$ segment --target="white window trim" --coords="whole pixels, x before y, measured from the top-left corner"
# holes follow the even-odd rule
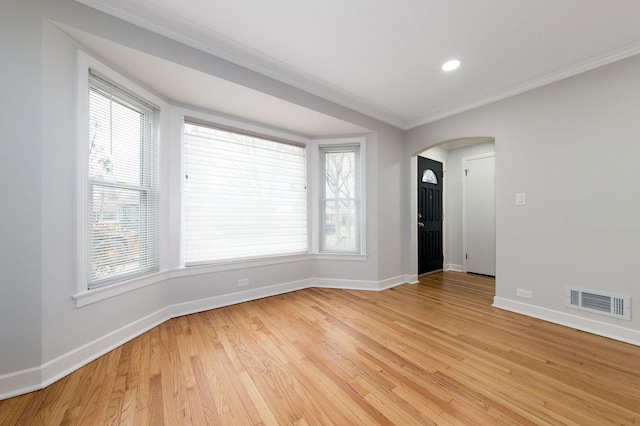
[[[305,261],[367,261],[366,244],[366,136],[313,139],[279,130],[264,127],[245,121],[182,107],[170,106],[163,100],[135,84],[84,52],[78,50],[78,146],[77,159],[79,174],[88,175],[87,148],[83,141],[88,133],[88,69],[92,68],[111,80],[161,108],[160,119],[160,168],[160,272],[103,287],[87,290],[86,239],[86,180],[79,179],[77,191],[78,249],[78,280],[77,294],[72,296],[78,308],[148,286],[164,282],[176,278],[254,267]],[[184,172],[183,140],[184,134],[182,127],[184,115],[224,126],[240,128],[252,132],[305,144],[307,148],[308,210],[309,253],[299,255],[290,255],[263,259],[230,261],[200,266],[185,267],[182,245],[184,243],[182,193],[182,176]],[[361,197],[360,222],[361,253],[319,253],[319,172],[319,147],[333,144],[337,145],[360,144]]]
[[[312,152],[310,160],[311,166],[309,172],[312,180],[309,184],[312,189],[311,211],[312,217],[311,219],[312,245],[311,253],[314,254],[314,258],[320,260],[358,260],[362,261],[367,259],[367,253],[366,236],[367,232],[366,221],[366,137],[364,136],[357,136],[353,137],[346,137],[313,139],[312,144]],[[320,252],[320,246],[321,230],[320,226],[321,222],[321,211],[320,201],[322,190],[321,186],[322,182],[320,175],[321,171],[320,156],[320,151],[322,147],[334,146],[347,146],[349,145],[357,145],[359,146],[360,194],[359,222],[360,248],[360,253]]]
[[[88,245],[87,224],[87,186],[89,167],[87,159],[88,153],[86,138],[89,133],[89,83],[88,78],[89,70],[93,69],[111,81],[150,103],[155,104],[160,110],[160,135],[162,140],[163,115],[167,105],[163,100],[129,80],[98,60],[78,49],[77,98],[77,168],[77,193],[76,197],[77,241],[77,294],[73,296],[77,303],[77,307],[84,305],[77,302],[85,296],[117,292],[118,294],[138,288],[161,280],[162,273],[155,272],[148,275],[133,278],[94,289],[88,289],[87,268]],[[162,241],[163,231],[163,201],[160,205],[160,222],[159,237]],[[159,256],[160,272],[163,268],[163,256],[160,249]],[[162,185],[163,181],[161,164],[160,179],[160,197],[162,198]],[[159,149],[161,154],[164,145],[161,141]]]
[[[129,280],[116,283],[81,292],[72,296],[76,303],[76,309],[90,304],[145,287],[166,281],[169,276],[168,271],[162,271]]]

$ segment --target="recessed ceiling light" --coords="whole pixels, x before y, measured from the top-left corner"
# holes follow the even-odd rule
[[[442,65],[442,70],[447,71],[452,71],[456,69],[460,66],[461,62],[461,61],[457,59],[455,59],[448,61]]]

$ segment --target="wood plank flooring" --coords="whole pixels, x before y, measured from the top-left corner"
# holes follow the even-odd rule
[[[490,307],[495,286],[492,278],[449,272],[423,277],[418,285],[404,285],[380,292],[309,289],[173,319],[153,329],[44,389],[0,402],[0,425],[91,425],[114,424],[155,425],[260,425],[358,425],[388,424],[409,425],[452,424],[567,425],[640,424],[640,348]]]

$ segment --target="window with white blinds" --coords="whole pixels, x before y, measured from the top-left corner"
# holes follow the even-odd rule
[[[158,110],[99,76],[90,71],[89,76],[89,111],[87,205],[87,277],[89,289],[106,285],[158,271],[159,197],[158,154]]]
[[[183,200],[184,204],[184,242],[185,262],[187,266],[223,261],[269,257],[304,253],[308,252],[307,203],[307,180],[305,147],[294,144],[271,140],[225,130],[186,119],[185,124],[185,168]]]

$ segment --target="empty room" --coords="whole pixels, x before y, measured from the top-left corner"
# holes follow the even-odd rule
[[[632,267],[639,257],[640,59],[640,3],[629,0],[363,1],[2,0],[0,7],[0,132],[0,425],[114,424],[577,424],[639,424],[640,417],[640,284]]]

